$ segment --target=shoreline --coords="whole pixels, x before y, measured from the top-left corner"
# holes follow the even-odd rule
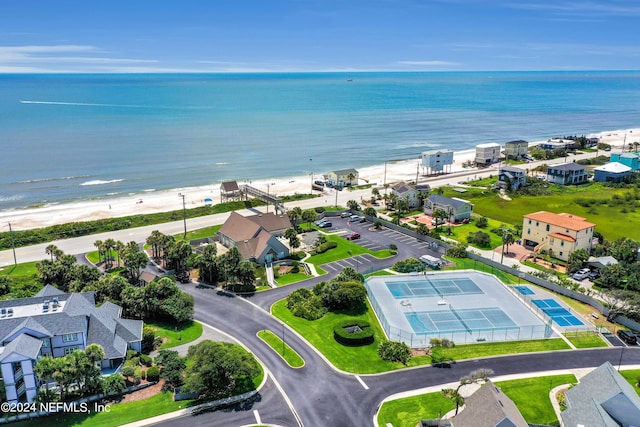
[[[182,209],[183,194],[186,208],[204,206],[206,197],[212,199],[212,204],[220,203],[220,182],[192,187],[179,187],[171,189],[142,192],[113,198],[96,199],[50,204],[37,207],[29,207],[0,210],[0,231],[9,231],[9,222],[13,230],[25,230],[72,222],[81,222],[93,220],[163,212]],[[373,186],[382,187],[386,179],[387,185],[400,181],[415,181],[417,172],[422,180],[426,177],[420,164],[420,158],[389,161],[385,163],[358,168],[359,176]],[[296,193],[304,194],[310,192],[312,181],[328,172],[324,170],[321,174],[289,176],[268,179],[250,180],[250,185],[277,195],[290,195]],[[622,146],[625,140],[630,144],[635,141],[629,135],[637,135],[640,141],[640,129],[629,129],[599,132],[586,135],[588,137],[599,137],[600,141],[617,147]],[[454,162],[451,166],[451,173],[463,171],[462,164],[475,158],[475,148],[454,152]],[[529,142],[530,147],[544,141]],[[238,181],[239,185],[247,181]],[[448,173],[439,176],[447,177]]]

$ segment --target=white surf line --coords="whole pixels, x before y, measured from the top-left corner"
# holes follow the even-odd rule
[[[256,424],[260,425],[262,424],[260,416],[258,410],[254,410],[253,413],[255,417],[256,420]]]
[[[356,375],[354,375],[354,376],[363,387],[366,390],[370,389],[369,388],[366,384],[361,378],[360,376]]]

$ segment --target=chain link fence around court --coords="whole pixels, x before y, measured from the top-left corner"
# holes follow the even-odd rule
[[[434,331],[420,334],[393,326],[388,321],[380,304],[376,299],[372,291],[367,282],[365,282],[369,296],[370,303],[388,339],[394,341],[404,342],[412,348],[424,348],[430,346],[430,340],[434,338],[442,339],[446,338],[458,344],[468,344],[482,342],[498,342],[539,339],[552,337],[553,333],[551,326],[550,319],[547,315],[548,322],[543,325],[524,325],[504,327],[482,328],[468,328],[463,330],[443,331]]]

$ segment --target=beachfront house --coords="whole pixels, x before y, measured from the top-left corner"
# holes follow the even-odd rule
[[[543,149],[548,150],[552,150],[561,149],[566,150],[575,148],[575,141],[567,139],[557,138],[553,138],[541,143],[538,146]]]
[[[547,251],[554,257],[564,261],[568,260],[570,253],[578,249],[585,249],[590,252],[595,224],[588,222],[585,218],[566,213],[557,214],[545,211],[540,211],[524,215],[522,231],[522,238],[525,247],[533,248],[535,252]]]
[[[575,163],[564,163],[560,164],[552,165],[548,167],[547,172],[546,181],[562,185],[579,184],[587,182],[589,177],[587,172],[585,166]]]
[[[617,162],[629,167],[634,171],[640,170],[640,154],[631,152],[625,153],[612,153],[610,157],[610,162]]]
[[[605,182],[618,183],[623,182],[625,178],[629,177],[632,173],[632,168],[621,163],[615,162],[611,162],[604,165],[594,168],[594,182]]]
[[[447,149],[438,149],[436,150],[426,151],[421,154],[421,162],[426,174],[432,174],[446,172],[451,172],[451,166],[454,162],[454,151]]]
[[[217,234],[220,243],[227,248],[236,247],[240,252],[243,259],[253,261],[262,265],[276,260],[285,258],[289,256],[289,248],[277,238],[282,236],[285,230],[293,227],[287,214],[280,216],[270,213],[254,215],[245,217],[233,211]]]
[[[499,144],[495,143],[484,143],[476,146],[476,150],[475,161],[476,165],[481,166],[487,166],[500,160],[501,152],[501,148]]]
[[[33,370],[38,359],[47,356],[55,358],[71,354],[76,350],[82,350],[92,344],[99,344],[104,350],[105,356],[100,365],[101,369],[116,369],[125,359],[127,350],[142,351],[142,320],[122,319],[122,307],[107,301],[98,308],[95,304],[95,292],[65,293],[52,286],[47,285],[33,297],[0,301],[0,368],[6,394],[6,399],[9,403],[26,402],[34,402],[40,383]]]
[[[565,392],[566,408],[561,414],[563,424],[567,427],[587,426],[591,427],[636,426],[640,425],[640,398],[631,385],[625,379],[608,361],[604,364],[581,378],[578,384],[570,388]]]
[[[459,222],[465,219],[470,219],[473,208],[473,206],[469,201],[456,198],[450,198],[434,194],[431,194],[425,201],[425,205],[424,210],[426,214],[432,216],[437,209],[441,209],[447,212],[448,217],[447,220],[454,223]]]
[[[359,172],[355,169],[351,168],[351,169],[336,170],[328,172],[327,177],[327,181],[330,186],[339,188],[347,186],[352,186],[357,185],[359,178]]]
[[[242,199],[242,193],[236,181],[225,181],[227,182],[222,182],[220,186],[221,202],[240,200]]]
[[[516,140],[510,141],[505,143],[505,155],[506,159],[516,159],[516,160],[521,158],[528,153],[528,142],[524,140]]]
[[[512,166],[503,166],[499,168],[498,181],[497,183],[500,188],[509,190],[514,191],[526,185],[526,171],[520,168]]]
[[[405,183],[406,182],[399,182],[391,187],[391,192],[400,200],[406,200],[408,204],[409,208],[416,208],[421,207],[422,202],[423,194],[427,194],[430,188],[427,184],[426,186],[423,185],[419,187]]]

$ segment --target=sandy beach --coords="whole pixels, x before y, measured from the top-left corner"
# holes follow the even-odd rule
[[[0,231],[9,231],[8,222],[16,230],[24,230],[65,223],[151,213],[182,209],[182,199],[180,195],[184,195],[186,207],[191,208],[204,205],[206,199],[211,199],[214,204],[220,202],[220,183],[214,183],[210,185],[149,192],[111,199],[90,200],[31,208],[6,210],[0,211]],[[357,169],[361,178],[381,188],[385,181],[389,184],[401,181],[415,181],[417,172],[420,180],[425,179],[419,158],[389,162],[382,164]],[[304,175],[251,181],[252,186],[278,196],[309,192],[312,176]],[[590,137],[598,137],[602,142],[618,147],[636,141],[640,142],[640,128],[602,132],[586,135]],[[475,149],[454,152],[454,161],[450,172],[462,171],[464,163],[475,158]],[[313,179],[318,179],[329,171],[314,171]],[[536,141],[529,144],[534,145],[542,141]],[[239,180],[238,184],[245,183]]]

